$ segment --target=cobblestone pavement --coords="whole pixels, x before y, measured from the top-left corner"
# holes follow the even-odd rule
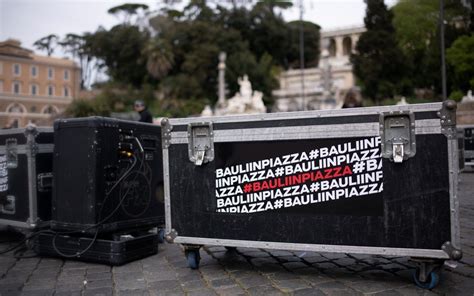
[[[235,251],[228,251],[220,247],[209,247],[201,251],[202,260],[200,270],[190,270],[187,266],[183,252],[178,245],[160,245],[159,254],[119,267],[113,267],[79,262],[45,258],[36,258],[15,259],[12,254],[0,255],[0,295],[197,295],[283,295],[287,294],[306,295],[474,295],[474,172],[461,174],[460,191],[462,238],[464,257],[456,268],[446,267],[439,286],[431,291],[423,290],[415,286],[411,279],[412,267],[407,258],[323,253],[276,251],[240,248]],[[8,247],[9,243],[0,243],[0,250]],[[0,233],[0,241],[4,239]]]

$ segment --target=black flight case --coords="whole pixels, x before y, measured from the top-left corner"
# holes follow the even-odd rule
[[[0,130],[0,225],[11,226],[20,230],[31,230],[48,225],[51,218],[52,174],[53,134],[52,128],[38,127],[29,124],[26,128],[6,129]]]
[[[412,257],[419,266],[414,278],[420,287],[433,288],[438,282],[438,270],[445,259],[459,260],[461,256],[459,233],[458,203],[456,195],[458,170],[455,101],[440,103],[317,111],[262,114],[256,115],[162,120],[163,158],[165,182],[166,240],[185,245],[188,262],[191,268],[197,268],[199,263],[199,246],[209,245],[326,252],[403,256]]]
[[[161,142],[161,127],[157,125],[99,117],[67,119],[57,120],[54,125],[55,135],[54,166],[55,179],[54,184],[51,228],[56,231],[80,231],[81,235],[95,235],[96,232],[109,233],[127,230],[147,229],[164,225],[163,180]]]
[[[47,233],[40,233],[33,241],[33,249],[39,254],[43,256],[74,258],[79,260],[110,265],[120,265],[149,256],[156,254],[158,251],[158,235],[155,233],[145,233],[138,236],[124,235],[113,235],[106,237],[95,238],[61,234]]]

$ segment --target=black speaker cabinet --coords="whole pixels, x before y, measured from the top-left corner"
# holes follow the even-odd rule
[[[80,231],[86,234],[114,232],[121,230],[156,227],[164,224],[163,181],[161,143],[161,127],[156,125],[98,117],[82,118],[57,120],[54,125],[55,141],[53,170],[54,176],[52,218],[51,226],[53,230]]]

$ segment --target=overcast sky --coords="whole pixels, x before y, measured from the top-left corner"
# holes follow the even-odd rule
[[[24,47],[31,48],[33,43],[40,38],[53,33],[63,37],[67,33],[79,33],[95,31],[100,25],[109,28],[118,23],[118,19],[106,12],[109,8],[120,4],[134,2],[147,4],[152,10],[160,8],[158,0],[43,0],[0,0],[0,40],[11,38],[19,39]],[[356,25],[362,25],[365,12],[365,4],[363,0],[304,0],[305,11],[303,19],[318,23],[323,30]],[[284,12],[285,19],[290,20],[298,19],[300,9],[296,6]],[[390,7],[397,0],[385,0]]]

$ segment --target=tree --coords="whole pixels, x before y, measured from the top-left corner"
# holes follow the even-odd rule
[[[303,21],[304,43],[304,64],[305,68],[313,67],[317,67],[319,62],[320,52],[318,49],[320,48],[320,27],[314,23]],[[290,47],[287,53],[287,61],[288,67],[293,68],[299,68],[300,66],[299,40],[300,36],[300,21],[295,21],[288,23],[289,29],[289,33]]]
[[[97,63],[100,68],[105,68],[107,74],[115,81],[127,85],[129,84],[135,87],[140,87],[144,83],[150,82],[151,77],[148,73],[146,65],[146,58],[142,55],[143,50],[147,45],[149,38],[148,32],[140,30],[137,26],[127,25],[118,25],[108,30],[101,28],[94,33],[89,35],[86,40],[88,49],[91,55],[98,59]]]
[[[72,59],[78,62],[81,70],[81,88],[84,88],[90,86],[92,77],[92,73],[95,67],[95,61],[91,54],[89,46],[88,48],[89,43],[87,41],[91,35],[90,33],[85,33],[84,35],[80,35],[69,33],[57,44],[61,46],[65,53],[71,54]]]
[[[146,58],[146,66],[149,74],[156,79],[160,80],[166,76],[171,69],[173,65],[174,61],[174,55],[172,51],[171,45],[164,40],[159,38],[155,38],[150,40],[144,49],[143,54]]]
[[[293,5],[292,1],[271,0],[270,0],[262,0],[258,2],[256,6],[261,6],[268,10],[272,16],[276,16],[276,9],[287,9],[293,6]]]
[[[410,68],[410,78],[415,86],[419,88],[434,89],[437,94],[441,94],[441,81],[440,77],[441,61],[439,26],[439,0],[400,0],[392,9],[394,16],[393,23],[396,29],[397,41],[406,56],[406,63]],[[447,49],[460,36],[469,34],[469,25],[472,24],[472,10],[470,15],[469,10],[463,4],[461,0],[445,0],[445,43]],[[447,67],[448,90],[454,87],[454,75],[452,67]]]
[[[46,51],[47,55],[51,56],[54,51],[57,44],[58,38],[58,36],[54,34],[50,34],[50,35],[44,37],[34,42],[33,46],[34,46],[39,50]]]
[[[465,92],[470,89],[474,88],[474,33],[469,36],[463,36],[457,39],[447,51],[447,60],[449,64],[453,67],[456,81],[457,88],[462,91]]]
[[[403,53],[399,48],[396,41],[395,30],[392,24],[392,13],[387,8],[383,0],[366,0],[367,7],[364,21],[367,31],[362,34],[356,46],[356,53],[351,55],[351,60],[353,64],[353,71],[361,86],[363,94],[375,101],[377,103],[383,98],[388,97],[392,97],[400,86],[399,84],[405,74]]]
[[[121,5],[110,8],[108,11],[109,14],[112,14],[122,18],[122,24],[126,24],[128,25],[132,24],[131,20],[134,16],[139,17],[140,12],[144,12],[148,10],[148,6],[144,4],[132,3],[126,3]]]

